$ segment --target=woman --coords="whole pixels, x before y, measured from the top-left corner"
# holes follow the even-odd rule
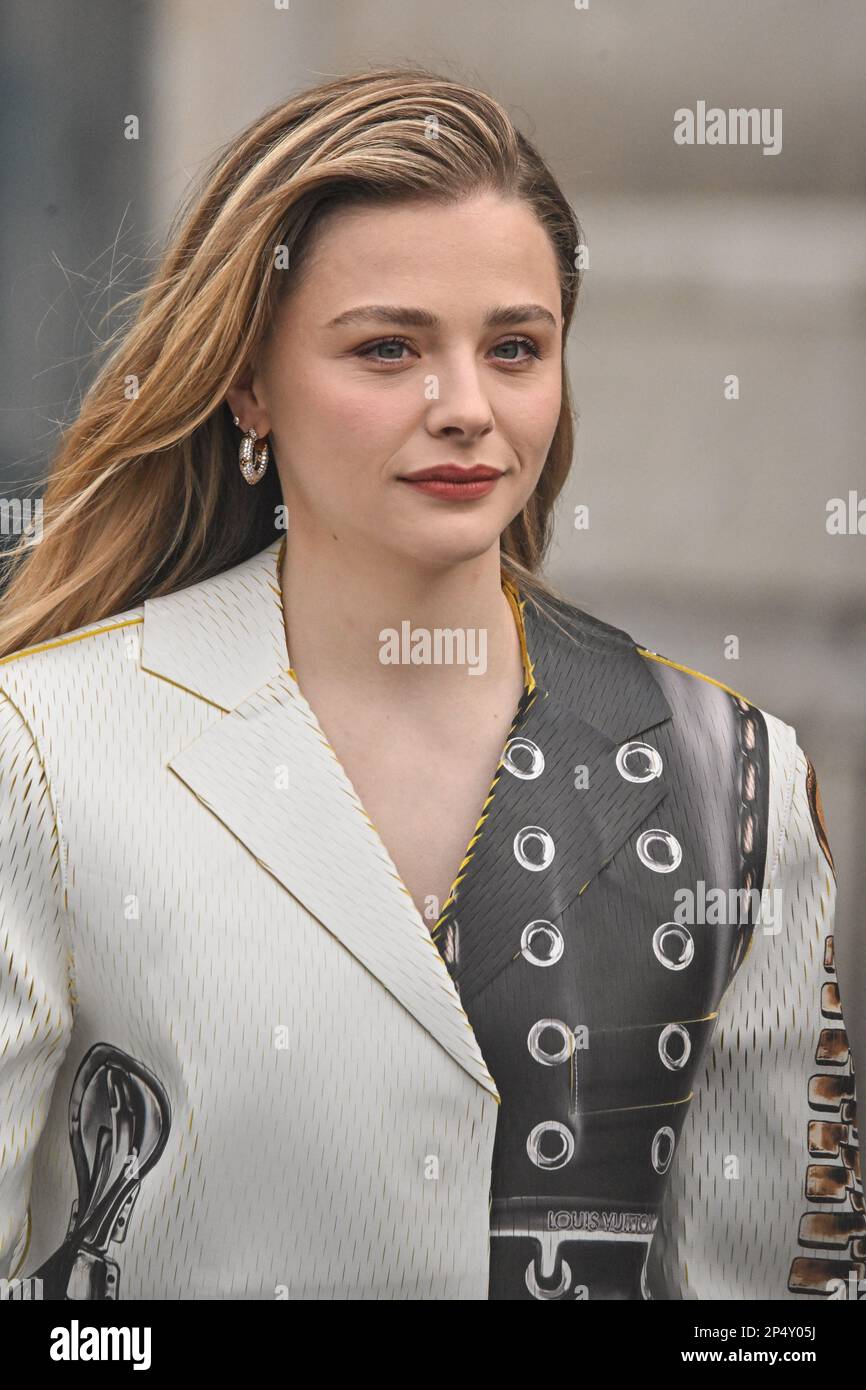
[[[38,1280],[46,1298],[713,1298],[845,1296],[864,1259],[853,1075],[832,959],[833,869],[812,769],[791,728],[718,683],[656,655],[550,592],[538,574],[573,445],[563,347],[577,297],[580,229],[553,177],[495,100],[429,73],[399,70],[340,78],[273,109],[223,151],[185,215],[136,316],[96,381],[52,468],[39,546],[23,546],[2,608],[0,1195],[2,1274]]]

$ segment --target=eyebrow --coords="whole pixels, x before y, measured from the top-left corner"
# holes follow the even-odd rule
[[[388,323],[408,327],[441,328],[441,319],[431,311],[419,308],[389,305],[366,305],[344,311],[325,326],[332,328],[367,322]],[[507,306],[497,306],[489,310],[484,321],[484,327],[499,327],[519,322],[545,322],[557,328],[557,321],[549,310],[540,304],[527,303]]]

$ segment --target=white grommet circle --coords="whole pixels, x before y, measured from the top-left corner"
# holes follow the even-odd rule
[[[552,1066],[560,1064],[573,1054],[575,1043],[574,1036],[570,1028],[559,1020],[547,1018],[539,1020],[531,1026],[527,1040],[528,1049],[535,1060],[545,1065]],[[552,1052],[541,1046],[541,1038],[546,1030],[556,1032],[562,1041],[559,1050]]]
[[[521,934],[520,950],[523,956],[530,964],[540,967],[547,967],[553,965],[562,957],[564,950],[564,942],[562,934],[556,925],[544,919],[536,919],[525,926]],[[545,942],[547,947],[547,955],[539,954],[539,945],[543,950]]]
[[[658,1044],[659,1055],[664,1065],[671,1071],[680,1070],[686,1063],[689,1057],[691,1049],[691,1039],[685,1027],[678,1023],[669,1023],[662,1031],[659,1037]],[[675,1039],[680,1045],[680,1052],[671,1051]]]
[[[545,764],[544,756],[540,748],[531,740],[521,737],[514,737],[507,742],[503,758],[503,766],[516,777],[525,780],[535,779],[543,772]],[[519,757],[522,761],[518,762]]]
[[[641,741],[632,741],[620,746],[616,756],[616,766],[622,776],[629,781],[636,783],[648,782],[661,775],[663,768],[662,759],[657,749]]]
[[[668,831],[658,828],[654,828],[641,833],[636,842],[636,850],[639,858],[645,866],[655,872],[666,873],[674,871],[682,861],[682,848],[674,836]]]
[[[558,1121],[543,1121],[534,1127],[527,1138],[527,1152],[532,1162],[538,1167],[544,1169],[557,1169],[563,1167],[572,1157],[574,1150],[574,1138],[570,1131]],[[554,1136],[559,1146],[559,1151],[551,1156],[541,1153],[541,1142],[548,1136]]]
[[[670,921],[662,924],[655,931],[652,940],[654,954],[661,964],[671,971],[678,971],[684,969],[690,964],[694,956],[694,939],[686,926]],[[674,943],[674,954],[669,954],[666,948],[670,943]]]
[[[513,841],[514,854],[521,866],[531,871],[536,872],[546,869],[553,860],[555,852],[554,841],[548,832],[539,826],[527,826],[519,830]]]
[[[673,1129],[667,1125],[657,1131],[652,1141],[651,1159],[655,1171],[660,1174],[664,1174],[670,1165],[673,1155],[675,1144],[675,1137]]]

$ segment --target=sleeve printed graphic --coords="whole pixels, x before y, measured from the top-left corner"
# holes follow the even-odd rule
[[[844,1021],[835,967],[834,935],[826,934],[822,956],[823,975],[819,999],[813,1002],[821,1021],[815,1052],[815,1071],[808,1079],[808,1103],[810,1116],[807,1127],[806,1203],[798,1231],[799,1245],[815,1250],[815,1255],[794,1257],[788,1281],[791,1292],[849,1298],[861,1297],[866,1266],[866,1229],[857,1124],[854,1065]],[[806,796],[815,835],[831,875],[825,885],[828,901],[835,897],[835,873],[815,771],[810,759],[806,758]]]

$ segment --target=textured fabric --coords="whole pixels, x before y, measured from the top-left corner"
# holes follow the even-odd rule
[[[807,790],[808,760],[798,746],[790,757],[793,731],[770,718],[774,738],[775,808],[789,809],[776,837],[778,856],[769,873],[769,887],[780,891],[782,912],[778,931],[756,930],[748,956],[725,996],[703,1082],[690,1110],[675,1158],[661,1228],[654,1241],[651,1264],[658,1263],[666,1296],[693,1299],[860,1297],[857,1285],[866,1273],[866,1242],[852,1060],[844,1027],[833,950],[834,873],[821,847]]]
[[[531,677],[478,826],[432,935],[288,668],[276,543],[231,571],[0,661],[0,1275],[40,1279],[45,1298],[598,1298],[811,1297],[863,1265],[862,1207],[851,1070],[832,959],[832,874],[814,775],[788,726],[567,605],[517,605]],[[673,919],[675,890],[698,883],[781,888],[784,926],[772,936],[755,920],[691,927],[693,954],[686,967],[659,959],[657,929]],[[590,1042],[551,1062],[551,1019]],[[652,861],[660,843],[679,847],[675,871]],[[548,1125],[569,1158],[549,1162]],[[689,1057],[664,1052],[671,1029]],[[550,962],[538,955],[558,937],[563,952]],[[733,1154],[739,1178],[718,1169]]]
[[[442,961],[328,748],[280,680],[229,714],[140,665],[141,608],[99,631],[2,664],[0,944],[4,951],[0,1019],[0,1274],[42,1275],[46,1297],[70,1283],[77,1297],[164,1298],[484,1298],[487,1293],[489,1170],[499,1100]],[[257,649],[272,614],[273,552],[243,566],[235,608],[222,590],[195,631],[208,657],[226,634],[228,655],[209,694],[228,705],[239,691],[230,629],[253,633]],[[102,1183],[87,1179],[82,1203],[70,1145],[70,1097],[78,1097],[91,1048],[111,1048],[85,1094],[77,1126],[90,1173],[101,1137],[114,1157]],[[68,911],[63,910],[57,839],[45,777],[16,706],[26,709],[63,817]],[[76,1198],[88,1248],[71,1269],[62,1247]],[[195,795],[168,764],[201,748]],[[177,604],[148,602],[150,632],[177,618]],[[232,828],[207,807],[230,784]],[[192,639],[164,647],[188,661]],[[67,976],[69,945],[74,949],[74,995]],[[281,822],[268,839],[267,810]],[[138,1177],[128,1158],[138,1148]]]
[[[677,926],[675,892],[681,888],[759,891],[764,881],[770,808],[770,758],[764,715],[740,696],[636,652],[624,635],[585,615],[559,610],[564,630],[527,603],[524,614],[537,687],[517,717],[480,832],[435,932],[502,1097],[492,1172],[491,1298],[626,1298],[654,1296],[644,1268],[669,1176],[669,1163],[694,1094],[725,987],[748,946],[755,922],[750,912]],[[691,952],[681,965],[666,958],[659,937]],[[646,842],[671,850],[676,862],[654,862]]]

